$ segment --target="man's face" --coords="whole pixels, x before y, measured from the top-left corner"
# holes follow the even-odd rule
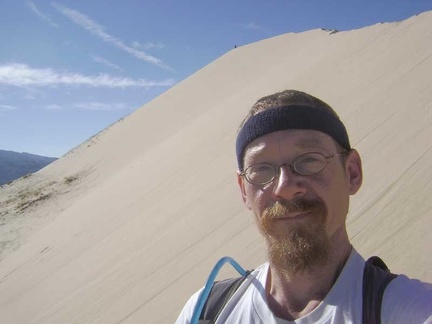
[[[252,185],[239,175],[238,179],[245,205],[254,212],[259,229],[265,237],[269,246],[270,257],[281,258],[289,258],[284,262],[294,265],[298,262],[297,270],[303,270],[311,266],[315,259],[319,262],[319,258],[326,258],[327,248],[347,240],[345,227],[345,223],[349,205],[349,195],[355,193],[361,185],[361,161],[356,151],[352,151],[349,155],[344,166],[339,155],[327,160],[328,164],[320,173],[309,176],[304,176],[294,173],[290,167],[286,165],[281,168],[279,175],[273,182],[263,185]],[[312,152],[318,152],[327,157],[340,153],[334,140],[328,135],[318,131],[310,130],[285,130],[268,134],[257,139],[246,147],[244,159],[244,169],[255,163],[267,162],[275,165],[290,164],[300,155]]]

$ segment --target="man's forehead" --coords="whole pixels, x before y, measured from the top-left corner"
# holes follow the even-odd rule
[[[332,138],[328,135],[319,131],[311,130],[282,130],[265,135],[256,139],[247,146],[245,154],[255,154],[259,153],[269,146],[275,144],[282,145],[287,148],[291,147],[297,149],[309,149],[326,147],[332,143]]]
[[[339,119],[338,116],[328,111],[313,107],[305,106],[283,106],[265,110],[249,117],[240,130],[237,136],[236,143],[236,153],[239,170],[243,172],[243,162],[247,146],[257,139],[273,132],[285,130],[314,130],[322,132],[329,135],[345,149],[350,150],[349,138],[344,125]]]

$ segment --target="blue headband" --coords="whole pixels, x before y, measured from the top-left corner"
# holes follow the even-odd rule
[[[281,130],[296,129],[304,129],[320,131],[329,135],[335,140],[344,148],[348,150],[351,149],[347,132],[342,122],[332,114],[313,107],[303,106],[281,106],[283,107],[274,108],[263,111],[249,118],[238,134],[236,142],[236,150],[238,167],[241,172],[243,171],[243,157],[246,146],[256,139],[267,134]]]

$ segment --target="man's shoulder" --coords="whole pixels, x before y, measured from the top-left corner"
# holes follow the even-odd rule
[[[384,294],[382,309],[382,318],[387,320],[383,322],[393,322],[397,323],[405,321],[404,319],[412,323],[422,323],[432,319],[432,284],[409,278],[405,275],[401,274],[396,277],[388,286]]]
[[[384,297],[392,299],[412,299],[416,300],[424,296],[432,297],[432,284],[430,283],[424,282],[417,279],[412,279],[403,274],[400,274],[390,283],[385,293]],[[429,303],[432,304],[432,299],[429,299]]]
[[[193,315],[193,312],[198,301],[199,297],[201,293],[204,289],[204,287],[195,292],[189,299],[183,308],[178,318],[177,319],[176,324],[190,323],[190,321]],[[256,287],[255,285],[251,285],[251,281],[265,277],[269,266],[268,262],[262,264],[251,272],[242,283],[242,286],[237,290],[242,290],[242,291],[246,290],[248,286]],[[230,279],[236,279],[235,278]]]

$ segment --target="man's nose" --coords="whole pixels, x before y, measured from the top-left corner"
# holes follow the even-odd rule
[[[306,189],[303,184],[302,177],[299,175],[293,172],[291,166],[287,165],[280,166],[278,175],[275,177],[274,182],[273,195],[276,200],[281,198],[289,200],[304,194],[306,193]]]

